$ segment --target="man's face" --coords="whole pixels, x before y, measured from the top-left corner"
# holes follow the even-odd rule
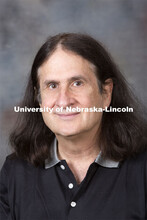
[[[98,85],[97,79],[94,72],[94,66],[84,58],[69,51],[65,51],[60,48],[58,48],[45,63],[44,62],[38,71],[39,77],[41,98],[42,102],[41,101],[40,107],[46,107],[54,109],[54,113],[44,112],[42,113],[43,119],[45,123],[56,135],[60,135],[65,137],[70,136],[84,134],[94,131],[98,131],[101,121],[102,116],[102,112],[97,113],[95,112],[65,112],[66,107],[71,107],[88,108],[92,107],[103,108],[109,105],[111,95],[105,95],[101,94],[99,90]],[[58,113],[56,109],[63,107],[63,111]]]

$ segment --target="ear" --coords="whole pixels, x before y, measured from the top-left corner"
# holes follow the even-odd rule
[[[37,101],[41,107],[41,99],[40,88],[38,92],[36,87],[34,87],[34,94],[35,92],[34,97],[34,101]]]
[[[103,102],[103,108],[108,107],[109,107],[109,106],[111,102],[113,87],[113,82],[111,78],[107,78],[109,79],[105,80],[105,82],[102,87],[103,91],[102,90]]]
[[[41,100],[41,96],[40,91],[37,95],[37,100],[41,108],[42,104],[41,106],[42,102]]]

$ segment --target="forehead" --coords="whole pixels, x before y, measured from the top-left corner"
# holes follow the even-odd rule
[[[90,76],[92,72],[95,73],[96,71],[96,67],[91,63],[87,60],[81,56],[74,53],[70,51],[64,50],[62,48],[58,48],[39,68],[38,70],[38,74],[39,78],[42,77],[40,78],[47,76],[51,76],[55,78],[63,78],[72,77],[81,74],[85,76],[85,77],[89,77]],[[94,78],[95,76],[96,78],[95,74],[92,74]]]

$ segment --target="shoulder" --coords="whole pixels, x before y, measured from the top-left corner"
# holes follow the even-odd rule
[[[14,190],[14,187],[21,195],[22,193],[22,189],[25,188],[26,190],[30,190],[32,186],[34,186],[38,172],[38,168],[37,168],[27,161],[22,159],[18,157],[14,154],[10,154],[12,155],[7,156],[3,166],[0,173],[0,185],[7,186],[10,192]]]
[[[147,150],[144,150],[144,151],[130,158],[129,158],[123,162],[122,161],[122,165],[121,163],[122,170],[124,170],[129,178],[134,177],[134,179],[146,179],[147,177]]]
[[[13,153],[7,156],[5,162],[4,163],[5,167],[7,164],[8,166],[10,165],[13,166],[11,165],[15,166],[20,165],[27,166],[29,164],[28,161],[27,161],[23,159],[22,159],[15,154],[17,153]]]
[[[141,152],[137,154],[128,160],[130,163],[133,162],[131,163],[143,165],[144,164],[147,162],[147,148],[145,149]]]
[[[139,153],[136,154],[130,157],[126,160],[123,162],[126,163],[131,166],[131,165],[134,166],[142,166],[146,164],[147,162],[147,148],[145,149]]]
[[[32,171],[32,173],[35,167],[32,164],[25,160],[20,158],[14,153],[11,154],[7,156],[5,161],[1,170],[1,172],[3,172],[8,176],[11,178],[11,176],[15,176],[16,173],[18,177],[20,175],[22,174],[22,175],[28,170]]]
[[[7,156],[3,166],[0,173],[0,193],[4,198],[5,199],[10,199],[10,203],[13,204],[14,202],[14,197],[15,199],[15,203],[19,203],[20,202],[22,197],[24,197],[25,198],[27,194],[31,195],[32,192],[33,194],[33,190],[35,187],[36,181],[38,178],[37,173],[38,175],[38,169],[30,163],[18,157],[14,154],[10,154],[12,155]],[[9,198],[5,198],[6,196]]]

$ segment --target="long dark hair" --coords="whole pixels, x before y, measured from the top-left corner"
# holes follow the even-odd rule
[[[100,43],[91,37],[87,35],[71,33],[63,33],[49,38],[43,45],[38,52],[34,60],[28,82],[24,98],[21,104],[21,108],[26,106],[31,108],[35,107],[39,107],[37,96],[39,90],[38,77],[37,75],[38,69],[51,55],[55,51],[59,45],[65,50],[71,51],[81,56],[91,62],[96,68],[96,75],[99,83],[98,83],[101,93],[102,91],[102,86],[108,78],[112,79],[114,85],[112,99],[110,106],[118,108],[119,107],[124,107],[128,106],[133,108],[134,112],[113,112],[109,113],[105,112],[103,114],[101,126],[101,132],[99,138],[99,143],[103,156],[117,161],[121,161],[141,151],[143,145],[144,133],[146,125],[141,116],[138,110],[138,105],[126,81],[108,53]],[[24,112],[19,114],[16,127],[10,136],[10,142],[15,151],[18,156],[31,162],[36,166],[43,165],[45,160],[49,155],[49,151],[50,145],[56,135],[45,125],[40,112]]]

